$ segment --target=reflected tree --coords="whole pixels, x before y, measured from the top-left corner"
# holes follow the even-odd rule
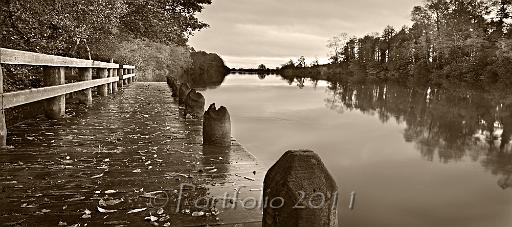
[[[510,143],[512,132],[512,98],[507,89],[500,87],[481,87],[477,88],[459,85],[448,86],[443,88],[420,85],[406,85],[391,83],[384,84],[370,83],[331,82],[328,88],[329,96],[324,100],[326,106],[335,111],[339,112],[356,110],[369,115],[376,115],[383,123],[393,119],[398,123],[405,126],[403,136],[405,141],[413,143],[423,157],[430,161],[438,160],[443,163],[458,161],[467,158],[481,162],[484,167],[500,177],[499,186],[505,188],[512,184],[512,151]]]

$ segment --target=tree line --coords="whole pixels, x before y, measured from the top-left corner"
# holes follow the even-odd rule
[[[322,67],[314,66],[309,68],[316,68],[313,73],[321,74],[328,77],[346,77],[356,80],[367,79],[422,80],[441,83],[451,80],[473,82],[503,82],[511,80],[512,70],[512,20],[512,0],[426,0],[424,4],[413,8],[411,14],[412,26],[404,26],[398,29],[388,25],[381,33],[374,33],[359,37],[350,36],[344,32],[328,40],[327,46],[330,50],[329,54],[331,63]],[[291,76],[314,75],[309,73],[303,73],[299,70],[289,70],[285,73]],[[282,66],[291,69],[295,68],[288,63]]]

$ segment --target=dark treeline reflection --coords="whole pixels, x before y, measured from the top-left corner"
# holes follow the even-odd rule
[[[503,188],[507,188],[512,185],[512,151],[510,143],[512,131],[512,95],[508,89],[497,87],[484,89],[459,86],[447,87],[442,89],[426,86],[402,85],[389,83],[385,84],[378,83],[355,84],[339,82],[334,82],[329,85],[329,95],[325,102],[328,108],[341,113],[348,111],[357,110],[365,114],[376,115],[382,122],[395,121],[406,126],[404,133],[404,141],[415,143],[416,147],[424,158],[430,161],[438,160],[444,163],[461,160],[466,157],[476,161],[480,161],[484,167],[500,177],[498,185]]]

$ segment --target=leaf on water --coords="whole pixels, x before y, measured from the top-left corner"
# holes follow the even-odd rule
[[[104,173],[100,173],[102,174],[96,175],[91,177],[92,179],[101,177],[105,174]]]
[[[110,210],[104,209],[100,207],[97,207],[98,211],[102,213],[112,213],[118,211],[116,210]]]
[[[85,199],[85,197],[83,197],[79,196],[74,198],[68,199],[65,201],[77,201]]]
[[[158,215],[160,215],[164,213],[164,209],[163,208],[159,208],[157,212]]]
[[[205,213],[201,211],[197,212],[193,212],[192,215],[192,216],[197,217],[206,215],[205,214]]]
[[[132,171],[132,172],[136,173],[140,173],[141,171],[141,169],[137,169]]]
[[[244,179],[251,180],[251,181],[255,181],[255,179],[250,177],[244,176]]]
[[[104,201],[104,202],[107,206],[111,206],[115,205],[124,201],[124,200],[122,197],[121,199],[117,199]]]
[[[103,207],[107,206],[107,205],[103,199],[100,199],[98,203],[100,207],[101,206]]]
[[[142,197],[152,198],[156,198],[156,194],[164,193],[164,191],[155,191],[153,192],[148,192],[143,194]]]
[[[127,214],[136,213],[146,210],[148,208],[141,208],[139,209],[134,209],[127,212]]]
[[[152,216],[146,217],[145,216],[145,220],[147,220],[153,222],[158,220],[158,218],[154,216],[150,215]]]
[[[85,214],[81,216],[82,219],[86,219],[91,218],[91,215],[89,214]]]
[[[161,222],[162,222],[166,221],[170,219],[169,215],[165,215],[163,216],[158,220]]]

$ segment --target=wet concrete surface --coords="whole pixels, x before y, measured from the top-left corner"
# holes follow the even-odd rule
[[[8,147],[0,151],[0,222],[5,226],[199,226],[210,225],[233,226],[261,226],[262,186],[265,170],[250,153],[234,140],[229,148],[202,146],[202,120],[183,116],[184,110],[171,96],[171,92],[165,83],[148,83],[138,82],[111,96],[95,99],[93,106],[88,108],[77,104],[68,104],[65,118],[56,121],[40,117],[9,127]]]

